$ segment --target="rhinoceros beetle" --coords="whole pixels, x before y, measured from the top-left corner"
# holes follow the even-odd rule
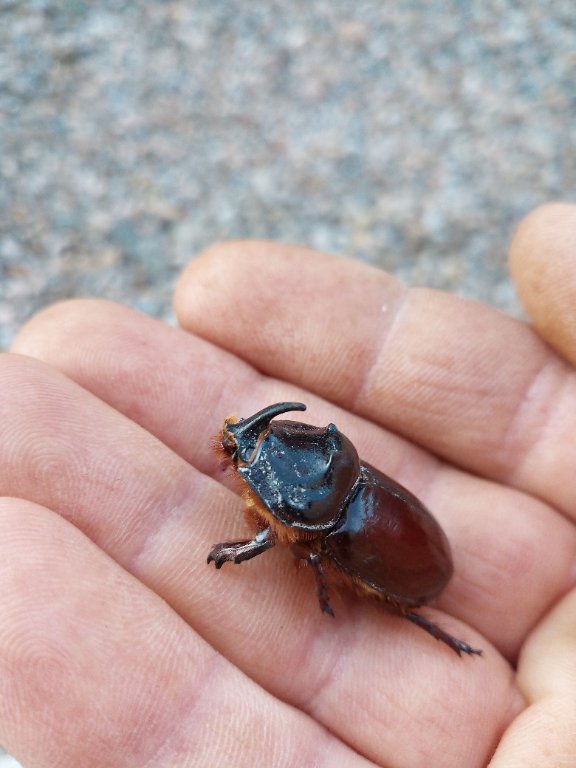
[[[449,543],[441,527],[419,500],[405,488],[369,464],[361,461],[351,441],[332,424],[322,428],[288,420],[272,421],[275,416],[291,411],[305,411],[306,405],[296,402],[282,402],[267,407],[246,419],[226,418],[218,440],[227,462],[241,478],[247,517],[257,531],[253,539],[215,544],[207,559],[219,568],[226,562],[240,563],[264,552],[278,543],[291,545],[296,557],[313,567],[321,611],[334,616],[329,600],[325,566],[337,580],[345,582],[359,593],[381,597],[388,609],[408,619],[459,654],[482,654],[479,650],[452,636],[413,610],[432,601],[442,592],[453,572]]]

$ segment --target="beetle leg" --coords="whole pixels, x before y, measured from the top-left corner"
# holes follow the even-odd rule
[[[435,638],[445,643],[460,656],[464,653],[469,654],[482,655],[482,651],[474,648],[463,641],[459,640],[443,630],[431,621],[419,614],[409,611],[402,614],[405,617],[423,629]]]
[[[329,601],[329,591],[320,556],[317,553],[311,552],[308,555],[307,560],[314,570],[317,595],[321,611],[333,617],[334,617],[334,613]]]
[[[275,542],[269,527],[258,532],[254,539],[235,542],[225,542],[215,545],[211,551],[207,559],[208,564],[213,561],[217,569],[221,568],[225,562],[233,562],[237,564],[255,557],[270,548],[274,546]]]

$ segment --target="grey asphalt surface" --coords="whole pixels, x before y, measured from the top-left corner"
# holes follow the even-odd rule
[[[211,0],[127,3],[112,0],[90,3],[77,0],[0,0],[0,348],[6,348],[21,324],[38,309],[62,298],[88,295],[109,297],[171,321],[170,295],[178,270],[212,241],[230,238],[267,238],[303,244],[365,260],[393,272],[411,284],[426,284],[479,298],[514,314],[520,311],[506,271],[506,249],[515,225],[535,205],[554,199],[576,200],[576,14],[573,0],[520,4],[505,0],[481,3],[314,0],[269,1]]]

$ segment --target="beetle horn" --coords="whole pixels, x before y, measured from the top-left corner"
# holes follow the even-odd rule
[[[270,405],[251,416],[236,423],[227,425],[227,430],[233,435],[237,442],[241,440],[247,444],[254,446],[260,434],[268,425],[272,418],[284,413],[292,411],[302,411],[306,410],[306,405],[298,402],[283,402]]]

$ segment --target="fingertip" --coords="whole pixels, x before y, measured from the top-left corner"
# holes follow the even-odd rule
[[[173,303],[174,312],[181,326],[201,334],[219,319],[223,320],[241,304],[243,295],[245,306],[249,305],[246,291],[247,283],[256,294],[258,284],[279,279],[281,270],[297,251],[308,250],[279,243],[254,240],[234,240],[215,242],[195,257],[182,272],[175,287]]]
[[[539,334],[564,357],[576,364],[576,205],[563,203],[550,203],[535,209],[520,224],[511,242],[509,263],[511,276],[515,283],[521,302]]]
[[[517,282],[519,291],[528,298],[528,290],[536,288],[535,282],[542,284],[544,277],[557,278],[558,269],[569,255],[576,242],[576,205],[561,203],[548,203],[533,210],[522,220],[513,236],[510,248],[509,263],[512,276]]]
[[[93,298],[75,298],[55,302],[43,308],[31,317],[27,321],[19,330],[11,346],[11,352],[41,359],[49,358],[51,351],[60,350],[66,346],[66,339],[71,346],[80,342],[79,335],[96,327],[101,318],[110,316],[120,305],[107,299]]]

